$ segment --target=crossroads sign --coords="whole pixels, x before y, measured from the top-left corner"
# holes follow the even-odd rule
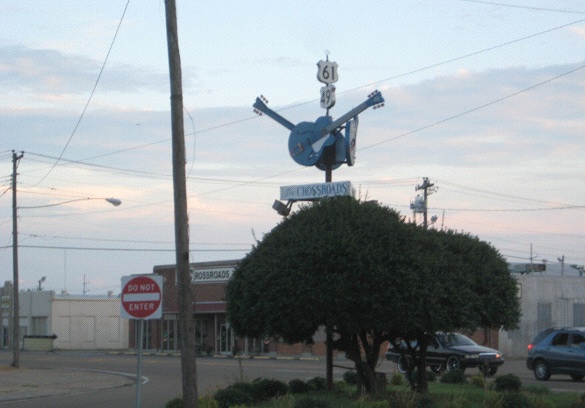
[[[284,186],[280,186],[280,199],[284,201],[309,201],[327,197],[344,196],[355,196],[355,190],[350,181],[343,181],[341,182],[331,182],[311,184]]]

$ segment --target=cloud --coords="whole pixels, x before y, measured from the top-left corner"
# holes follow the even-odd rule
[[[0,66],[0,88],[3,92],[53,95],[57,98],[69,94],[89,94],[97,79],[103,62],[76,55],[65,54],[59,51],[47,49],[35,49],[22,46],[1,46],[0,53],[4,56]],[[101,92],[136,92],[140,90],[153,90],[159,92],[168,91],[168,74],[157,74],[141,68],[128,65],[121,65],[111,66],[107,65],[98,86]]]

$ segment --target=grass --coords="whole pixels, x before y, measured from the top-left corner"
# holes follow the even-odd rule
[[[385,393],[377,398],[357,395],[356,387],[341,383],[337,384],[335,391],[329,392],[315,392],[307,394],[291,394],[261,403],[255,406],[259,408],[294,408],[296,400],[309,396],[313,399],[326,402],[329,408],[413,408],[422,407],[445,408],[496,408],[512,406],[501,401],[503,394],[471,384],[455,384],[433,383],[429,384],[429,395],[422,397],[412,393],[408,386],[388,386]],[[533,408],[585,408],[584,394],[572,392],[552,392],[542,387],[522,387],[521,392],[528,400]]]

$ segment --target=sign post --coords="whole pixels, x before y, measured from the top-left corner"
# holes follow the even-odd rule
[[[140,408],[140,391],[142,380],[141,376],[142,356],[144,325],[144,320],[157,319],[162,318],[162,296],[163,276],[153,274],[151,275],[125,276],[121,279],[122,284],[121,305],[121,317],[128,319],[139,319],[137,338],[138,336],[138,347],[135,408]]]

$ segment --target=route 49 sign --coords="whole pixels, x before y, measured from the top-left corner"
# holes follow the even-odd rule
[[[163,277],[159,275],[153,274],[152,275],[130,276],[126,276],[122,277],[121,311],[121,317],[128,319],[158,319],[162,318],[162,295]]]

